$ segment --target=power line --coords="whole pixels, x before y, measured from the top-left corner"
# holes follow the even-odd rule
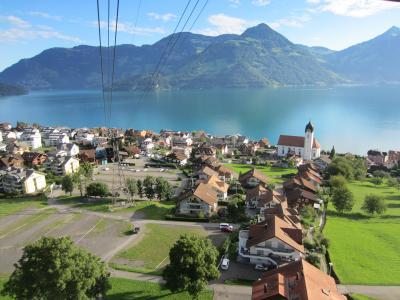
[[[107,126],[107,122],[106,103],[105,94],[104,79],[103,60],[102,45],[101,32],[100,17],[100,13],[99,0],[97,0],[97,7],[98,27],[99,46],[100,64],[101,73],[102,93],[103,104],[104,116],[104,120],[105,126]]]
[[[121,1],[117,0],[117,7],[116,18],[115,27],[114,42],[113,53],[112,72],[111,81],[110,100],[110,119],[111,121],[111,116],[113,97],[113,92],[114,82],[115,70],[116,52],[117,36],[118,30],[119,10],[120,2]]]

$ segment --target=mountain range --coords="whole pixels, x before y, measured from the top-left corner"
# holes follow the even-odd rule
[[[341,51],[335,51],[322,47],[310,47],[293,43],[264,23],[248,29],[240,35],[227,34],[214,37],[190,33],[180,33],[169,36],[151,45],[136,46],[132,45],[120,45],[116,47],[115,86],[116,90],[172,89],[225,87],[229,88],[304,85],[316,85],[396,83],[400,82],[400,60],[396,58],[400,50],[400,29],[394,26],[381,35],[371,40],[350,47]],[[101,88],[101,78],[98,47],[81,45],[71,48],[51,48],[31,58],[21,60],[0,73],[0,82],[20,85],[28,89],[80,89]],[[106,74],[111,61],[112,49],[102,48]],[[168,59],[162,61],[159,76],[152,76],[164,52]],[[165,52],[166,46],[176,44],[172,52]],[[105,73],[105,82],[109,83]]]

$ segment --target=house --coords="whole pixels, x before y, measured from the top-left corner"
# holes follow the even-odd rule
[[[84,132],[78,132],[75,136],[75,140],[78,142],[85,142],[92,143],[95,137],[96,136],[92,133],[87,131],[82,131]]]
[[[5,170],[11,168],[22,168],[24,164],[24,160],[23,159],[20,155],[7,155],[5,156],[0,158],[0,170]]]
[[[97,162],[96,157],[96,149],[80,149],[79,152],[78,157],[81,163],[87,162],[92,164]]]
[[[217,211],[218,201],[218,196],[216,191],[208,184],[204,183],[200,183],[195,189],[183,194],[179,197],[178,212],[179,214],[192,215],[197,215],[201,213],[208,217]]]
[[[141,144],[141,148],[142,150],[147,152],[151,151],[154,147],[155,146],[152,140],[152,138],[146,138]]]
[[[42,147],[42,138],[40,133],[38,129],[34,128],[25,128],[23,131],[23,132],[20,137],[20,141],[25,143],[32,149],[36,149]]]
[[[271,145],[269,140],[267,138],[263,138],[257,143],[261,146],[260,147],[266,148],[270,146]]]
[[[176,150],[174,151],[165,157],[165,160],[169,162],[177,164],[181,166],[183,166],[187,164],[188,158],[183,151],[178,151]]]
[[[283,220],[293,225],[295,228],[302,229],[302,226],[300,216],[297,210],[293,208],[288,208],[288,204],[286,200],[285,198],[285,200],[271,207],[269,207],[263,208],[259,216],[259,221],[265,221],[268,217],[269,216],[274,215],[272,216],[277,216]]]
[[[242,155],[251,156],[255,155],[256,152],[260,147],[258,143],[250,142],[246,144],[241,144],[238,148]]]
[[[214,167],[214,169],[217,173],[218,171],[218,174],[219,178],[225,182],[232,180],[234,178],[234,174],[231,170],[226,167],[222,165],[218,165],[220,166]]]
[[[73,143],[67,143],[65,144],[58,144],[57,146],[57,150],[60,151],[65,151],[67,156],[77,156],[80,152],[79,146]]]
[[[247,207],[261,209],[265,207],[272,207],[278,204],[282,201],[281,196],[277,191],[267,189],[261,185],[259,185],[251,189],[248,189],[246,193],[246,203]]]
[[[379,166],[383,166],[387,162],[389,157],[387,152],[383,152],[376,150],[370,150],[367,152],[367,156],[370,161],[372,161],[372,163]]]
[[[181,136],[173,136],[171,142],[172,146],[181,147],[187,147],[192,145],[193,143],[192,139],[189,137],[185,135]]]
[[[302,177],[297,176],[283,183],[283,189],[286,191],[284,192],[298,188],[308,191],[315,194],[319,188],[310,181]]]
[[[327,300],[345,300],[348,298],[340,293],[333,278],[303,259],[298,260],[273,270],[268,271],[263,274],[261,278],[254,283],[252,289],[252,300]]]
[[[321,201],[317,198],[316,194],[307,190],[300,188],[296,188],[289,190],[285,190],[285,194],[289,207],[300,209],[305,206],[311,206],[315,208],[319,208],[321,203]]]
[[[314,184],[317,188],[318,187],[321,185],[322,181],[322,176],[317,172],[310,168],[300,166],[300,168],[298,168],[298,176],[307,180]]]
[[[251,188],[261,184],[265,187],[268,185],[269,180],[267,176],[265,174],[258,170],[253,168],[247,172],[239,176],[239,180],[242,185],[242,186]]]
[[[195,158],[199,158],[203,156],[216,157],[216,148],[212,146],[209,146],[205,144],[202,144],[198,147],[193,149],[194,156]]]
[[[46,133],[43,137],[42,135],[43,142],[46,147],[55,147],[60,144],[68,144],[70,141],[68,134],[61,132],[57,129],[54,129],[52,132],[48,133]]]
[[[220,174],[209,167],[207,166],[203,166],[197,173],[198,178],[201,180],[208,180],[209,177],[213,176],[217,176]]]
[[[224,155],[232,154],[229,150],[228,146],[225,144],[220,144],[215,146],[216,150],[220,152],[223,156]]]
[[[292,223],[286,221],[275,215],[266,215],[264,221],[251,225],[248,230],[241,230],[239,233],[239,256],[240,258],[253,264],[272,264],[270,263],[276,264],[274,258],[286,260],[298,260],[304,256],[304,247],[302,243],[302,230],[292,225]]]
[[[42,165],[47,159],[47,155],[42,153],[34,152],[24,152],[22,155],[23,161],[24,159],[24,164],[29,167],[32,168],[32,167]]]
[[[2,173],[5,173],[1,177],[0,187],[4,193],[17,194],[34,194],[43,191],[46,187],[46,183],[45,174],[36,171],[32,169],[25,170],[17,168],[18,169],[10,169]]]
[[[229,185],[226,183],[220,180],[217,175],[211,175],[205,183],[211,186],[213,190],[215,190],[217,194],[218,200],[219,201],[226,201],[228,197],[228,193]]]
[[[47,169],[52,172],[56,175],[58,176],[65,175],[69,175],[74,173],[78,171],[79,167],[79,161],[77,158],[71,157],[56,157],[47,163]]]
[[[1,123],[0,124],[0,129],[4,131],[8,131],[12,129],[12,127],[11,123],[5,122]]]
[[[316,165],[319,170],[323,172],[332,162],[328,155],[321,155],[320,157],[314,160],[313,161],[314,165]]]
[[[279,157],[284,157],[291,153],[301,156],[305,160],[310,160],[319,158],[321,149],[320,145],[314,137],[314,127],[310,122],[306,125],[305,132],[305,137],[300,136],[280,135],[277,145],[277,153]]]

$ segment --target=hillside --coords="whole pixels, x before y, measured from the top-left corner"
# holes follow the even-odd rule
[[[132,45],[120,45],[116,47],[117,52],[115,86],[116,90],[142,90],[151,88],[174,89],[233,87],[256,87],[302,85],[328,85],[346,83],[400,82],[400,62],[397,58],[395,49],[400,49],[400,29],[394,27],[374,39],[337,52],[321,47],[310,47],[295,44],[263,23],[247,30],[241,35],[230,34],[213,37],[189,33],[182,33],[167,37],[151,45],[136,46]],[[0,82],[20,85],[28,89],[81,89],[100,88],[101,79],[98,47],[81,45],[71,48],[54,48],[46,50],[34,57],[22,60],[0,73]],[[177,43],[156,80],[149,84],[151,77],[170,38]],[[107,68],[109,51],[103,48],[105,69]]]
[[[26,89],[23,88],[19,86],[12,85],[0,83],[0,97],[3,96],[7,96],[22,95],[27,93]]]

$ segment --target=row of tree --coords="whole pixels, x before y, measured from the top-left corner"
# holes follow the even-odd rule
[[[138,180],[131,178],[127,178],[125,182],[125,187],[128,193],[130,201],[133,201],[135,195],[139,195],[142,199],[145,195],[149,200],[156,198],[161,201],[164,200],[170,200],[173,195],[173,187],[165,178],[161,177],[156,178],[151,176],[146,176],[143,181],[139,179]]]

